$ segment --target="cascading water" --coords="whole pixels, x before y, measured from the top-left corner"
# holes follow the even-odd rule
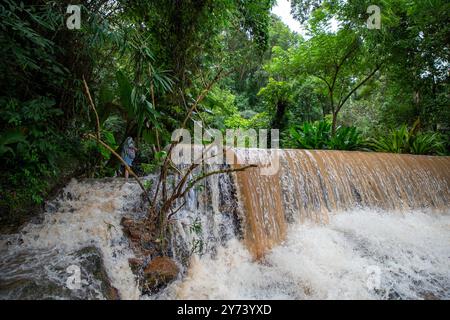
[[[389,211],[424,209],[449,210],[450,206],[450,157],[417,156],[379,153],[331,151],[285,150],[279,152],[280,169],[275,176],[261,176],[258,167],[237,174],[238,190],[245,213],[245,243],[255,257],[260,257],[268,250],[285,238],[286,223],[312,221],[318,223],[327,223],[330,213],[351,209],[356,207],[381,209]],[[250,153],[256,163],[263,150]]]
[[[243,241],[232,239],[215,254],[193,259],[187,277],[172,284],[159,296],[165,298],[206,299],[334,299],[342,298],[357,299],[450,299],[450,158],[354,152],[289,150],[279,152],[280,170],[273,176],[262,176],[258,167],[235,174],[237,193],[243,215],[242,227]],[[238,156],[258,162],[264,150],[238,151]]]
[[[331,216],[327,226],[308,222],[304,224],[294,223],[288,227],[286,240],[268,251],[262,259],[255,261],[251,253],[243,243],[234,239],[219,249],[215,256],[194,257],[188,273],[184,278],[173,283],[161,294],[159,298],[200,299],[450,299],[450,215],[432,215],[420,211],[408,212],[401,214],[369,209],[356,209]]]
[[[119,297],[123,299],[139,299],[139,291],[128,263],[128,258],[134,255],[129,248],[127,238],[123,235],[120,224],[121,215],[132,210],[139,200],[140,189],[138,185],[130,183],[124,184],[123,180],[108,180],[100,181],[90,180],[79,182],[73,180],[64,189],[62,193],[56,200],[49,203],[42,223],[26,225],[17,235],[2,236],[0,245],[0,299],[98,299],[113,298],[111,291],[117,289]],[[81,290],[71,290],[67,285],[68,278],[75,275],[70,270],[71,265],[80,268]]]
[[[120,226],[121,217],[126,214],[140,215],[140,191],[137,184],[114,180],[71,182],[57,201],[50,203],[42,224],[28,224],[19,234],[1,237],[0,298],[111,298],[111,288],[116,288],[121,299],[150,298],[154,299],[177,298],[321,299],[348,298],[377,299],[450,298],[450,158],[353,152],[325,151],[280,150],[280,170],[273,176],[261,176],[258,167],[234,174],[210,176],[203,185],[192,189],[188,195],[185,207],[174,216],[171,254],[183,269],[178,279],[157,294],[142,297],[128,262],[133,255]],[[71,265],[81,265],[83,290],[66,289],[67,269]],[[99,276],[98,266],[92,272],[92,257],[95,253],[83,249],[96,246],[106,274]],[[237,157],[249,156],[237,149]],[[255,150],[251,156],[257,158],[259,151]],[[105,278],[111,287],[105,289]]]
[[[231,239],[236,237],[239,233],[239,216],[237,199],[234,186],[230,175],[211,175],[195,188],[191,189],[187,196],[186,203],[182,210],[176,214],[172,240],[172,248],[175,258],[179,263],[183,267],[189,264],[189,260],[193,253],[201,254],[205,253],[212,254],[216,252],[218,246],[223,246]],[[180,198],[175,207],[179,207],[183,202]],[[211,171],[216,169],[209,168]]]

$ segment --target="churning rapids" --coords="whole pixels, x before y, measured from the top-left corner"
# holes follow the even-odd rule
[[[199,299],[435,299],[450,299],[450,215],[432,217],[421,212],[411,212],[395,215],[391,213],[362,209],[358,209],[331,217],[329,225],[321,226],[307,223],[303,225],[295,224],[289,227],[287,238],[283,243],[270,250],[262,261],[256,263],[247,249],[237,240],[230,241],[226,247],[221,247],[214,258],[195,258],[186,277],[172,285],[161,297],[168,298]]]
[[[205,182],[205,188],[192,189],[183,210],[177,213],[171,252],[181,269],[179,277],[156,295],[142,295],[128,261],[134,255],[119,223],[124,215],[144,215],[138,184],[117,179],[71,181],[56,199],[48,202],[43,216],[25,225],[18,234],[0,236],[0,299],[7,299],[322,299],[450,299],[450,158],[351,152],[287,150],[281,152],[279,173],[273,176],[259,176],[257,168],[231,175],[210,176]],[[202,253],[192,255],[188,264],[182,259],[199,238],[204,245]],[[79,288],[70,288],[67,280],[75,275],[71,266],[79,266],[81,283]],[[193,221],[201,225],[201,233],[191,231]]]

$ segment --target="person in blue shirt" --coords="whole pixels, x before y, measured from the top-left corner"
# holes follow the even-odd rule
[[[121,156],[125,162],[126,162],[129,167],[132,167],[132,164],[136,155],[136,151],[138,150],[135,146],[133,139],[131,137],[127,137],[122,149]],[[125,179],[127,182],[129,174],[129,173],[127,169],[125,167]]]

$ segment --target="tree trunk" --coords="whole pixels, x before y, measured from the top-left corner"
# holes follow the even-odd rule
[[[333,112],[332,123],[332,132],[331,132],[333,137],[335,136],[337,123],[337,111],[335,112]]]
[[[339,105],[335,107],[334,102],[333,95],[333,91],[330,91],[330,106],[332,114],[332,127],[331,134],[333,138],[335,136],[337,119],[337,114],[339,109]]]
[[[276,112],[271,125],[272,129],[278,129],[281,131],[284,129],[285,125],[285,116],[287,104],[285,101],[279,101],[277,104]]]

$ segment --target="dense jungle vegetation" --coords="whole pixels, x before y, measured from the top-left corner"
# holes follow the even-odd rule
[[[304,36],[296,33],[270,12],[276,0],[31,0],[27,1],[5,0],[0,3],[0,47],[2,59],[0,66],[0,154],[2,165],[0,181],[1,224],[17,222],[33,209],[40,206],[49,194],[72,177],[95,177],[114,176],[119,164],[109,150],[86,138],[86,133],[95,131],[97,125],[86,95],[83,78],[88,85],[99,116],[99,127],[103,140],[118,151],[128,136],[135,137],[139,150],[134,169],[141,174],[151,172],[161,157],[161,149],[169,142],[172,130],[180,127],[195,99],[210,83],[214,82],[205,98],[197,106],[192,119],[206,122],[212,128],[279,129],[283,148],[358,150],[435,155],[449,154],[450,115],[449,84],[450,4],[447,0],[381,0],[377,1],[307,0],[291,0],[292,15],[308,30]],[[68,4],[81,6],[81,29],[69,30],[66,25]],[[371,3],[381,7],[381,29],[367,29],[367,8]],[[338,22],[338,28],[331,27],[333,21]]]

